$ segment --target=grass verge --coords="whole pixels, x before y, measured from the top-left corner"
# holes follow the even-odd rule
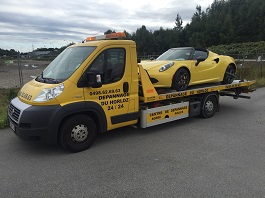
[[[255,88],[265,87],[265,77],[257,79],[256,78],[256,83],[254,84],[255,86]]]
[[[8,122],[7,117],[7,111],[8,105],[11,99],[15,97],[16,97],[17,94],[19,89],[15,88],[11,88],[13,89],[0,89],[0,129],[3,128],[7,127]]]
[[[237,74],[236,75],[236,79],[241,79],[241,80],[245,79],[250,80],[256,80],[256,83],[250,88],[256,88],[265,87],[265,69],[263,65],[259,64],[256,62],[247,62],[242,65],[243,66],[238,66]]]

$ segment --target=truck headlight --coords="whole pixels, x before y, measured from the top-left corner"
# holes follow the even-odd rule
[[[64,85],[63,84],[59,84],[59,85],[53,88],[45,89],[42,90],[34,100],[34,102],[44,102],[55,98],[62,93],[64,89]]]
[[[163,66],[159,69],[159,72],[161,72],[165,71],[174,65],[174,62],[171,62]]]

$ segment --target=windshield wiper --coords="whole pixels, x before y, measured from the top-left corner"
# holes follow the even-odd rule
[[[45,82],[43,78],[43,72],[34,80],[36,80],[40,82]]]
[[[51,82],[55,84],[58,84],[60,82],[58,80],[51,78],[46,78],[42,77],[42,80],[43,78],[44,82],[48,82],[46,81]]]
[[[39,75],[38,80],[40,80],[40,81],[45,83],[50,82],[54,84],[58,84],[60,82],[58,80],[51,78],[47,78],[43,77],[43,71],[40,76]]]

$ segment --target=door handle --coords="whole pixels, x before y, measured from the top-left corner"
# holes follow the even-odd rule
[[[123,85],[123,92],[127,93],[129,90],[129,83],[128,82],[124,82]]]

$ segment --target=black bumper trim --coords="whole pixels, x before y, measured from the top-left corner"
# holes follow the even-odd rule
[[[122,123],[124,122],[136,120],[139,118],[139,112],[135,112],[131,113],[125,114],[113,116],[111,118],[111,123],[114,124]]]

